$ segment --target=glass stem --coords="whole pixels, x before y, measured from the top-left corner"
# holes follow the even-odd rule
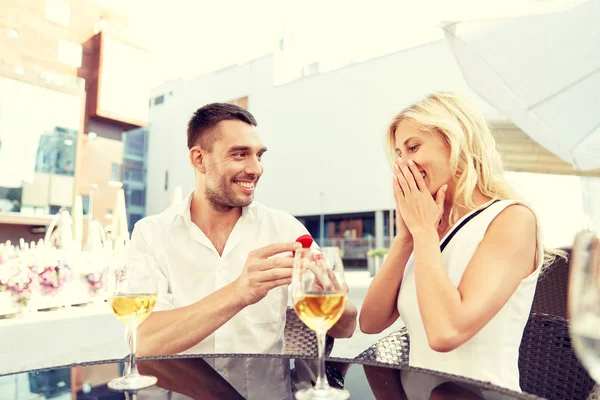
[[[128,340],[130,352],[129,357],[129,362],[126,376],[134,376],[139,375],[137,368],[135,355],[136,351],[137,331],[137,324],[131,324],[129,327],[129,342]]]
[[[319,390],[325,390],[329,389],[329,386],[325,371],[325,355],[324,355],[326,340],[326,331],[322,330],[316,332],[318,348],[318,371],[317,380],[314,386],[314,389]]]

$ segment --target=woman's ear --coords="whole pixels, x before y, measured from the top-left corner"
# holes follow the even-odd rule
[[[206,173],[204,151],[199,145],[192,147],[189,151],[189,156],[190,162],[194,169],[201,173]]]

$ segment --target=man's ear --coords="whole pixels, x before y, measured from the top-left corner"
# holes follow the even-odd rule
[[[205,156],[205,152],[199,145],[192,147],[189,151],[189,157],[191,165],[193,166],[195,170],[201,173],[206,173],[205,163],[206,161]]]

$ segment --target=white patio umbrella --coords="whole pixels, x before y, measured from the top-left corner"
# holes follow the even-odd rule
[[[473,90],[497,109],[540,145],[564,160],[583,170],[600,168],[600,0],[588,0],[564,11],[494,20],[467,21],[444,25],[444,31],[448,42],[467,82]]]
[[[116,195],[114,206],[113,208],[111,237],[114,244],[117,244],[118,241],[122,241],[127,242],[129,239],[128,224],[127,219],[125,198],[124,189],[118,189]]]
[[[74,237],[74,248],[79,251],[82,247],[83,237],[83,214],[82,195],[76,195],[75,200],[72,211],[72,229]]]

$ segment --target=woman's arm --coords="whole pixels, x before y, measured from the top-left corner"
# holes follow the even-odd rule
[[[360,328],[363,333],[372,334],[379,333],[390,326],[398,319],[399,315],[397,308],[397,298],[407,262],[413,249],[412,240],[400,237],[396,237],[393,242],[389,252],[380,270],[376,275],[371,284],[364,299],[359,318],[359,322]]]
[[[413,233],[414,243],[415,275],[418,304],[430,347],[435,351],[446,352],[453,350],[471,338],[489,322],[500,310],[514,293],[521,281],[533,271],[535,267],[537,232],[536,218],[530,209],[522,205],[513,205],[508,207],[494,219],[466,269],[458,288],[452,285],[443,267],[437,232],[433,229],[416,229]]]
[[[359,321],[360,328],[363,333],[372,334],[379,333],[393,324],[399,317],[397,302],[400,287],[404,274],[406,264],[413,250],[413,238],[401,215],[400,205],[404,196],[401,190],[398,178],[402,173],[395,168],[392,182],[396,212],[396,235],[393,241],[389,252],[384,263],[372,282],[368,290],[362,306]]]

